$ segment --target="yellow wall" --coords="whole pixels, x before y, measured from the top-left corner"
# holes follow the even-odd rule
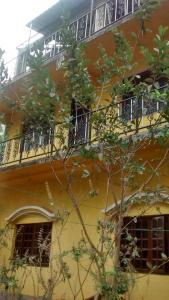
[[[64,234],[61,241],[62,249],[70,250],[76,242],[81,239],[81,227],[78,219],[67,196],[61,189],[51,175],[47,174],[42,177],[40,173],[36,178],[32,177],[16,180],[4,184],[0,184],[0,199],[2,199],[1,206],[0,220],[3,227],[4,220],[14,211],[22,206],[37,205],[50,210],[57,210],[58,209],[72,211],[64,230]],[[101,213],[101,209],[103,208],[103,201],[99,202],[95,199],[94,201],[89,198],[84,204],[82,201],[81,207],[85,217],[85,221],[87,224],[93,239],[95,239],[95,221],[93,217],[97,218]],[[28,267],[27,269],[30,279],[26,281],[26,285],[24,291],[25,294],[34,294],[34,290],[32,280],[38,281],[36,278],[38,272],[38,268]],[[25,216],[17,220],[18,224],[26,223],[30,223],[46,221],[45,218],[37,215],[28,215],[30,216]],[[52,247],[52,253],[58,252],[57,237],[60,227],[57,222],[53,222]],[[5,262],[7,263],[10,256],[14,238],[11,233],[8,250],[1,251],[1,255],[0,259],[1,263]],[[48,181],[52,194],[54,197],[54,208],[50,205],[45,188],[45,181]],[[83,199],[85,190],[87,189],[87,184],[80,181],[77,185],[79,187],[76,192],[79,198]],[[57,292],[57,298],[62,296],[63,291],[66,295],[66,299],[71,299],[69,288],[62,285],[61,291]],[[86,297],[93,295],[93,283],[90,283],[86,292]],[[44,267],[42,272],[45,279],[49,274],[49,269]],[[36,295],[41,294],[41,288],[40,284],[36,284]],[[74,277],[76,277],[76,265],[73,269]],[[23,272],[18,277],[23,279]],[[73,267],[74,263],[71,259],[70,263]],[[101,192],[100,199],[104,196]],[[75,279],[75,285],[77,284]]]
[[[13,212],[20,207],[31,205],[38,205],[51,211],[62,210],[66,209],[71,212],[70,216],[65,226],[61,240],[61,247],[65,250],[69,250],[82,238],[82,229],[77,216],[73,208],[68,196],[61,188],[54,177],[51,170],[45,173],[33,175],[29,174],[28,169],[26,170],[24,176],[8,181],[0,183],[0,197],[1,201],[0,214],[0,220],[2,227],[5,219]],[[106,176],[102,173],[96,175],[91,167],[93,173],[92,177],[94,186],[98,189],[99,195],[93,198],[86,196],[89,190],[87,179],[82,179],[79,174],[76,175],[74,185],[74,192],[80,204],[80,208],[87,228],[93,241],[97,241],[96,226],[98,218],[104,214],[100,211],[104,208],[105,203],[106,185]],[[141,278],[137,282],[132,294],[135,295],[129,299],[135,300],[139,299],[150,300],[160,300],[158,299],[168,300],[169,288],[167,282],[169,277],[165,275],[150,275],[140,274]],[[43,294],[43,289],[39,279],[39,271],[38,267],[27,267],[25,271],[18,271],[18,278],[22,278],[22,282],[27,277],[23,291],[24,294],[35,295],[37,296]],[[61,299],[64,293],[66,299],[73,299],[71,294],[67,282],[56,287],[54,299]],[[0,263],[8,263],[8,258],[12,257],[12,251],[14,240],[13,230],[10,235],[8,250],[1,250]],[[48,221],[46,218],[36,214],[20,217],[16,222],[20,224]],[[59,232],[60,226],[57,222],[53,222],[52,245],[51,256],[58,253],[58,246],[57,237]],[[76,265],[71,258],[69,261],[73,276],[72,280],[74,288],[78,288],[77,277],[77,270]],[[85,298],[92,296],[94,292],[94,281],[90,278],[86,283]],[[142,205],[133,207],[128,214],[132,216],[139,214],[145,207]],[[48,182],[54,201],[53,206],[49,201],[44,182]],[[162,214],[169,214],[169,205],[156,204],[160,209]],[[166,165],[163,171],[164,176],[157,180],[167,185],[168,179],[165,175],[169,167]],[[46,281],[50,273],[50,268],[42,268],[42,276]],[[159,213],[155,207],[149,207],[146,213],[149,215]],[[64,174],[59,172],[59,178],[65,186]],[[112,205],[112,200],[110,196],[108,205]],[[81,269],[81,277],[86,276]],[[119,188],[117,185],[117,195],[120,196],[118,193]],[[81,299],[80,294],[78,299]],[[57,267],[54,262],[55,267]]]

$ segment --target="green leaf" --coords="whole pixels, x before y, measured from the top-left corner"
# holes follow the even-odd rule
[[[90,172],[86,169],[84,169],[83,172],[82,176],[80,177],[85,178],[86,178],[90,176]]]

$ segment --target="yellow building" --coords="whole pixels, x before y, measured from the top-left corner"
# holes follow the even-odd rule
[[[6,125],[6,140],[1,142],[0,165],[0,227],[7,230],[1,233],[0,254],[0,286],[2,293],[6,290],[11,295],[20,293],[32,297],[39,297],[52,294],[53,299],[94,299],[97,293],[97,288],[89,269],[88,271],[72,259],[73,254],[66,256],[65,260],[70,268],[64,282],[60,269],[61,265],[61,253],[68,251],[77,245],[84,236],[84,229],[88,232],[92,243],[96,244],[98,239],[97,224],[99,218],[105,219],[115,214],[117,203],[113,202],[110,192],[107,188],[106,170],[101,168],[101,156],[97,164],[86,157],[81,157],[78,152],[72,152],[73,160],[70,155],[65,170],[63,162],[64,149],[59,149],[58,134],[63,124],[57,124],[54,129],[49,128],[36,132],[36,128],[29,128],[29,123],[25,125],[21,113],[12,109],[12,103],[1,97],[0,110],[5,115]],[[136,272],[132,274],[136,279],[135,285],[130,288],[130,295],[126,294],[126,299],[141,300],[169,300],[169,266],[162,256],[167,260],[169,255],[169,208],[167,202],[168,196],[165,189],[158,194],[150,194],[150,205],[140,202],[146,197],[142,190],[138,196],[139,204],[131,204],[126,217],[139,216],[132,229],[135,234],[139,230],[141,254],[135,261]],[[136,11],[140,4],[140,0],[68,0],[66,5],[71,17],[71,27],[74,31],[78,41],[85,41],[87,45],[86,56],[90,61],[95,62],[99,56],[99,45],[103,46],[109,55],[113,55],[112,36],[112,29],[117,27],[124,32],[125,36],[130,39],[131,32],[140,32],[140,26],[136,16]],[[48,65],[51,76],[56,83],[62,79],[60,66],[63,59],[63,54],[59,34],[61,7],[59,2],[29,23],[29,27],[43,35],[44,49],[43,48],[44,63]],[[146,144],[137,152],[139,157],[146,161],[156,171],[159,161],[163,160],[160,165],[160,173],[149,180],[150,186],[169,186],[169,154],[154,141]],[[64,144],[69,145],[70,153],[77,142],[82,141],[87,145],[90,139],[95,136],[96,129],[89,127],[89,114],[81,108],[72,108],[73,122],[73,130],[64,130],[65,139]],[[20,86],[26,77],[32,75],[27,67],[26,57],[27,53],[25,49],[32,48],[31,42],[27,48],[20,49],[16,66],[15,74],[6,87],[10,99],[15,101]],[[169,1],[161,1],[160,6],[153,12],[151,21],[147,25],[153,32],[148,32],[141,38],[145,45],[152,48],[152,39],[160,25],[169,26]],[[155,107],[145,107],[143,98],[140,106],[139,125],[136,131],[136,123],[133,123],[133,131],[130,135],[138,136],[144,134],[154,121],[160,111],[160,104],[155,102]],[[134,120],[135,107],[132,97],[117,104],[118,115],[129,122]],[[67,190],[67,174],[74,166],[75,159],[80,161],[80,167],[74,171],[74,179],[71,187],[84,221],[84,228],[80,221],[76,206]],[[25,253],[29,256],[29,261],[14,272],[7,270],[6,278],[2,271],[9,267],[12,260],[18,253],[23,260]],[[138,64],[135,69],[135,74],[139,74],[143,78],[147,78],[149,74],[136,47],[134,58]],[[119,179],[121,175],[112,175],[115,185],[117,200],[121,198],[121,193]],[[96,82],[97,73],[94,64],[90,64],[89,71],[92,81]],[[39,249],[38,242],[45,247],[41,252],[40,263],[35,260]],[[156,271],[148,269],[147,263],[161,265]],[[107,95],[103,91],[100,102],[103,106],[107,103]],[[65,216],[65,223],[61,225],[59,211]],[[144,181],[140,174],[136,179],[140,185]],[[87,259],[83,258],[84,266],[88,266]],[[90,180],[83,170],[90,173]],[[126,204],[130,195],[124,197]],[[96,93],[101,88],[96,84]],[[83,291],[79,288],[83,282]],[[144,109],[148,110],[145,117]],[[94,193],[93,198],[88,194]]]

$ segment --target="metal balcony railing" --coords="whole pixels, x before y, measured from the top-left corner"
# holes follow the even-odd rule
[[[118,114],[121,115],[122,119],[128,121],[132,121],[138,118],[140,118],[144,116],[148,116],[153,114],[153,113],[162,111],[162,110],[164,107],[164,103],[161,99],[161,101],[155,101],[152,96],[152,98],[145,92],[141,97],[137,98],[138,97],[133,97],[125,98],[118,106],[118,110],[119,110]],[[168,85],[164,85],[160,87],[159,86],[158,90],[160,93],[164,92],[167,86]],[[148,96],[148,100],[147,98]]]
[[[95,111],[90,111],[75,118],[70,117],[69,122],[55,125],[55,128],[46,128],[36,131],[32,131],[26,134],[4,141],[0,143],[0,167],[19,164],[39,159],[44,159],[57,156],[60,153],[73,148],[77,149],[79,145],[91,143],[99,143],[101,140],[101,133],[107,130],[108,132],[117,131],[120,135],[129,134],[135,134],[139,132],[141,133],[153,126],[158,122],[158,126],[166,122],[160,117],[160,112],[164,107],[163,101],[156,102],[156,101],[147,106],[147,101],[145,101],[143,97],[141,100],[131,97],[116,104],[105,107]],[[99,118],[101,113],[101,123],[96,123],[94,122]],[[98,128],[100,124],[102,124],[103,130],[99,132]],[[116,120],[116,127],[113,127],[114,120]]]
[[[130,14],[134,13],[140,5],[140,0],[103,0],[103,3],[96,6],[90,9],[83,15],[82,15],[76,19],[70,24],[70,28],[75,35],[76,39],[80,41],[84,40],[93,36],[103,29]],[[58,63],[59,65],[63,57],[62,55],[57,55],[62,52],[63,48],[61,42],[60,34],[59,30],[47,37],[39,39],[43,46],[43,52],[44,62],[58,57]],[[27,62],[28,52],[33,53],[32,48],[32,43],[30,39],[29,44],[25,44],[23,48],[15,61],[15,73],[14,70],[14,63],[12,60],[9,65],[10,75],[9,73],[11,79],[19,75],[23,74],[29,70]]]
[[[113,23],[129,14],[133,13],[138,7],[140,4],[140,0],[111,0],[107,1],[103,4],[97,7],[93,10],[92,17],[92,32],[90,33],[94,34],[98,31]]]

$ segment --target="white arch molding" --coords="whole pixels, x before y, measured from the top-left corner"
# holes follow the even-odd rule
[[[10,216],[5,219],[6,221],[6,222],[10,223],[14,222],[19,218],[25,215],[34,214],[38,214],[44,217],[48,220],[50,220],[50,221],[55,219],[55,214],[52,212],[39,206],[23,206],[13,212]]]
[[[147,204],[152,205],[158,203],[164,203],[169,205],[169,194],[161,192],[159,193],[154,192],[150,192],[144,193],[146,192],[137,192],[132,198],[132,194],[126,197],[125,196],[124,203],[129,203],[129,209],[132,205],[136,204],[140,204],[143,203],[144,199],[148,197],[149,201]],[[121,202],[119,199],[118,202],[111,205],[106,208],[102,209],[102,213],[109,214],[111,211],[111,215],[115,215],[116,214]],[[129,200],[130,198],[130,202]]]

